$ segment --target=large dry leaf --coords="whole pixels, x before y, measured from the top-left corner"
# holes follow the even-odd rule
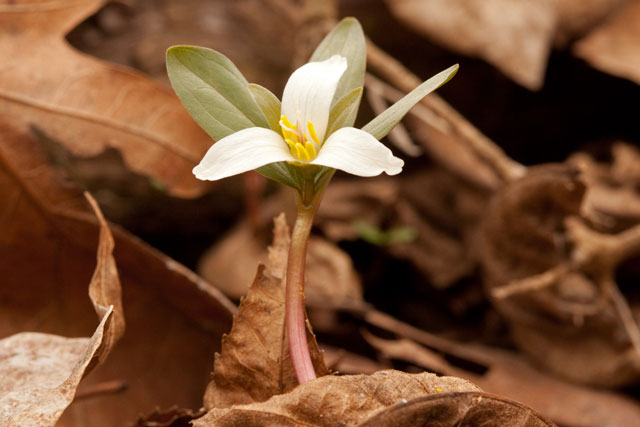
[[[125,321],[122,307],[120,283],[113,254],[114,244],[113,238],[106,222],[94,200],[88,196],[100,224],[100,234],[97,256],[97,264],[89,288],[89,295],[100,320],[100,324],[91,338],[67,338],[54,335],[25,332],[0,340],[0,369],[3,373],[2,392],[0,396],[0,422],[5,425],[41,426],[54,425],[74,397],[80,380],[100,362],[104,361],[117,341],[122,337],[125,331]]]
[[[237,404],[244,404],[264,401],[274,395],[284,393],[294,388],[298,383],[289,357],[284,325],[284,278],[289,244],[289,229],[282,213],[275,221],[273,246],[269,248],[269,260],[266,266],[261,265],[246,297],[242,300],[230,333],[222,337],[222,352],[215,355],[213,378],[207,389],[204,405],[208,408],[222,408]],[[313,335],[309,329],[308,338],[313,363],[318,376],[326,375],[328,371]]]
[[[98,367],[81,385],[78,393],[94,396],[74,402],[63,415],[59,424],[63,426],[103,426],[122,425],[157,407],[199,407],[208,378],[211,356],[217,347],[222,333],[229,328],[234,307],[221,293],[181,265],[146,245],[117,227],[112,227],[117,247],[115,254],[122,283],[122,301],[127,314],[127,331],[105,363]],[[68,183],[58,170],[51,168],[37,142],[7,128],[0,128],[0,263],[0,277],[4,278],[0,292],[0,338],[27,330],[67,336],[90,336],[95,324],[95,311],[87,297],[87,286],[95,261],[95,248],[98,231],[97,223],[90,213],[81,193]],[[110,393],[110,383],[125,384],[124,392],[118,386]],[[93,292],[102,294],[97,287]]]
[[[0,373],[3,379],[0,391],[0,424],[6,426],[53,426],[74,397],[79,383],[97,357],[105,336],[105,327],[112,320],[113,306],[110,305],[92,338],[68,338],[47,334],[25,332],[0,340]]]
[[[610,74],[628,79],[640,84],[640,56],[637,52],[640,48],[640,8],[640,1],[632,0],[602,25],[598,27],[574,46],[573,50],[576,55],[584,59],[597,68]]]
[[[453,398],[452,392],[472,392],[480,389],[465,380],[453,377],[438,377],[431,373],[411,374],[389,370],[378,372],[372,375],[336,376],[328,375],[301,385],[288,393],[275,396],[265,402],[242,405],[235,405],[229,408],[212,409],[203,417],[193,422],[195,427],[220,426],[331,426],[337,425],[351,426],[360,424],[384,409],[393,405],[406,405],[413,399],[432,394],[442,394],[442,399]]]
[[[419,32],[456,51],[481,58],[494,65],[510,78],[529,89],[536,90],[542,86],[548,57],[554,44],[563,45],[584,34],[629,0],[522,0],[518,1],[502,0],[386,0],[392,12],[404,23]]]
[[[444,396],[434,395],[419,398],[411,401],[404,405],[397,405],[382,411],[360,426],[365,427],[382,427],[392,425],[398,427],[411,427],[419,425],[426,425],[439,427],[469,425],[474,426],[497,427],[551,427],[555,425],[529,408],[517,402],[498,396],[483,393],[473,392],[471,393],[453,393]]]
[[[36,125],[50,136],[64,143],[74,154],[84,156],[94,155],[109,147],[114,147],[121,151],[126,163],[131,169],[153,177],[165,185],[171,193],[181,196],[193,196],[203,192],[204,184],[193,177],[191,170],[211,144],[211,140],[192,120],[172,93],[133,71],[106,63],[77,52],[66,43],[64,35],[103,4],[104,0],[85,0],[70,2],[33,1],[21,0],[3,4],[0,8],[0,106],[2,123],[10,123],[25,132],[30,125]]]
[[[508,320],[517,346],[543,366],[558,375],[578,382],[609,387],[636,383],[640,377],[640,333],[627,302],[615,285],[613,269],[624,259],[620,255],[637,255],[637,242],[624,247],[630,236],[626,234],[619,237],[598,233],[582,223],[580,217],[585,185],[578,178],[576,169],[567,165],[548,165],[531,169],[525,178],[511,183],[497,193],[486,213],[481,232],[481,255],[486,285],[494,305]]]
[[[387,0],[392,12],[407,25],[445,45],[465,54],[480,57],[497,67],[508,76],[524,86],[534,89],[541,87],[555,27],[554,3],[549,0],[527,0],[523,1],[499,0],[470,1],[466,0],[447,1],[429,0]]]
[[[399,360],[446,375],[452,375],[472,381],[486,391],[516,400],[534,408],[560,425],[591,427],[623,427],[634,425],[640,417],[640,408],[636,400],[615,392],[585,387],[563,381],[540,370],[516,353],[477,344],[456,342],[418,329],[379,312],[371,311],[366,318],[374,327],[394,333],[403,338],[395,340],[380,339],[366,332],[365,338],[388,359]]]

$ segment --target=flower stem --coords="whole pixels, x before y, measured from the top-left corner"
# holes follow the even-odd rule
[[[313,181],[307,181],[303,190],[297,199],[297,216],[292,234],[288,257],[286,280],[285,301],[285,322],[291,360],[299,383],[301,384],[316,378],[315,372],[311,359],[306,335],[304,285],[305,268],[308,239],[315,214],[319,205],[321,197],[321,192],[315,193],[313,187]]]

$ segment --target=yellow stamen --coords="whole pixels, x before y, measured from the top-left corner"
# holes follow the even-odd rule
[[[307,124],[307,128],[312,139],[316,144],[321,145],[321,143],[314,128],[313,123],[310,121],[308,121]]]
[[[289,128],[287,129],[291,131],[295,133],[296,127],[297,126],[293,126],[285,115],[282,115],[280,121],[280,125],[283,127]]]
[[[315,158],[317,154],[314,144],[308,141],[305,141],[305,150],[308,154],[308,155],[311,159]]]
[[[308,136],[299,130],[297,124],[293,125],[285,115],[282,115],[279,123],[282,130],[282,134],[285,141],[288,146],[290,151],[293,156],[303,162],[309,162],[317,156],[317,149],[321,144],[313,125],[310,121],[307,124]],[[312,141],[307,140],[310,137]]]
[[[302,160],[306,161],[310,161],[311,159],[310,155],[303,145],[301,143],[297,143],[296,146],[297,149],[299,154],[298,157]]]

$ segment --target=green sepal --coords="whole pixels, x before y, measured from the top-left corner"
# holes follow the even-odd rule
[[[202,128],[216,141],[242,129],[253,127],[269,127],[268,121],[249,90],[247,80],[229,59],[220,53],[210,49],[193,46],[173,46],[167,50],[166,60],[168,75],[175,92],[189,113]]]
[[[354,89],[337,102],[333,108],[331,109],[328,121],[328,127],[325,136],[326,138],[338,129],[345,127],[352,126],[353,124],[350,117],[357,115],[358,108],[362,95],[363,90],[359,87]]]
[[[361,26],[357,19],[348,17],[341,20],[338,24],[323,40],[315,50],[310,59],[310,62],[321,61],[328,59],[334,55],[341,55],[347,59],[347,69],[341,78],[336,90],[332,103],[332,107],[355,89],[363,87],[366,64],[366,40]],[[352,126],[355,121],[360,99],[358,99],[354,109],[349,111],[349,115],[345,119],[345,126]]]
[[[297,167],[288,163],[283,161],[269,164],[256,169],[257,172],[266,177],[272,180],[288,186],[300,191],[302,188],[303,181],[304,179]]]
[[[391,106],[363,127],[362,130],[366,131],[379,140],[386,136],[419,101],[427,95],[440,87],[450,80],[456,73],[459,67],[457,64],[437,74],[424,82]]]
[[[279,123],[281,114],[281,102],[272,92],[260,85],[252,83],[249,83],[248,87],[256,102],[261,109],[267,120],[271,129],[280,134],[281,130]]]

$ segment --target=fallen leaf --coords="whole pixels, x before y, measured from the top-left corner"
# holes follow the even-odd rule
[[[29,332],[25,332],[0,340],[0,369],[3,373],[2,393],[0,393],[0,422],[4,425],[18,425],[29,426],[54,425],[74,398],[79,381],[98,364],[104,361],[117,341],[122,337],[125,331],[125,321],[122,307],[120,283],[113,255],[114,241],[107,224],[95,201],[87,194],[88,199],[100,224],[100,235],[97,254],[97,263],[89,287],[89,296],[101,322],[91,338],[67,338],[54,335]]]
[[[555,29],[556,20],[554,2],[546,0],[511,1],[507,0],[474,1],[462,0],[445,2],[429,0],[387,0],[390,9],[397,18],[415,30],[456,51],[467,55],[479,57],[494,65],[509,77],[527,88],[538,89],[542,86],[547,60]]]
[[[614,235],[596,231],[581,219],[581,207],[586,185],[578,179],[578,169],[568,165],[547,165],[531,169],[525,178],[511,183],[497,193],[486,212],[481,231],[480,253],[485,274],[485,285],[490,295],[492,303],[509,322],[513,338],[517,346],[542,366],[559,376],[581,383],[611,387],[635,383],[640,377],[640,330],[627,301],[616,285],[614,271],[621,262],[637,254],[638,227]]]
[[[274,243],[269,249],[268,261],[266,265],[260,265],[255,279],[246,296],[241,302],[230,333],[223,336],[221,353],[215,355],[213,377],[207,389],[204,400],[206,409],[228,407],[234,405],[265,401],[272,396],[287,392],[294,388],[298,383],[289,358],[284,326],[284,277],[287,261],[290,233],[283,214],[276,218],[274,228]],[[318,376],[326,375],[328,371],[324,364],[323,358],[308,324],[308,338],[312,360]]]
[[[531,90],[537,90],[542,87],[549,55],[554,45],[562,47],[590,31],[629,0],[523,0],[515,2],[507,0],[460,0],[444,2],[433,0],[386,0],[392,12],[403,23],[420,33],[453,50],[467,55],[481,58],[493,65],[514,81]]]
[[[132,426],[133,427],[189,427],[191,421],[204,415],[204,411],[199,411],[195,412],[191,410],[174,407],[167,410],[161,411],[156,409],[151,413],[144,416],[140,416]]]
[[[387,409],[376,415],[360,426],[365,427],[388,426],[409,427],[419,425],[440,425],[444,426],[479,425],[490,427],[530,427],[555,426],[552,422],[544,418],[531,409],[517,402],[501,397],[483,393],[471,392],[467,393],[451,393],[447,395],[432,395],[415,399],[403,405],[396,405]]]
[[[26,133],[30,125],[36,125],[53,138],[64,143],[76,156],[93,156],[112,146],[121,151],[127,165],[133,170],[150,176],[164,184],[171,193],[181,196],[194,196],[204,192],[205,185],[193,177],[191,170],[211,144],[210,138],[198,127],[171,92],[131,70],[106,63],[78,52],[69,46],[64,39],[64,35],[103,4],[103,0],[85,0],[68,3],[53,3],[45,0],[31,1],[21,0],[3,5],[0,9],[0,59],[3,65],[0,81],[0,108],[3,112],[2,123],[9,123]]]
[[[211,359],[223,332],[229,328],[234,307],[221,293],[183,266],[148,246],[114,225],[115,255],[122,284],[122,298],[127,317],[127,331],[107,360],[82,382],[77,393],[88,396],[72,403],[59,420],[59,426],[103,426],[122,425],[157,407],[171,407],[198,408],[207,382]],[[49,165],[37,142],[11,129],[0,126],[0,276],[4,278],[0,291],[0,338],[27,330],[69,336],[88,336],[92,334],[96,314],[87,296],[87,286],[94,265],[98,226],[80,192],[60,172]],[[118,386],[111,393],[101,385],[115,382],[126,385],[125,390]],[[104,390],[97,395],[93,390]]]
[[[411,374],[390,370],[378,372],[372,375],[335,376],[327,375],[300,385],[288,393],[274,396],[265,402],[237,405],[227,408],[216,408],[211,410],[203,417],[193,422],[195,427],[218,426],[290,426],[307,425],[330,426],[336,425],[351,426],[361,423],[388,407],[394,405],[406,405],[414,399],[430,394],[442,394],[443,399],[453,398],[456,392],[479,391],[477,387],[466,381],[452,377],[438,377],[431,373]]]
[[[104,338],[106,325],[112,320],[113,306],[110,305],[92,338],[68,338],[47,334],[25,332],[0,340],[0,370],[3,380],[0,396],[0,423],[7,426],[12,425],[29,427],[48,426],[55,425],[62,413],[73,400],[79,382],[92,367],[91,363],[96,361]]]
[[[574,45],[573,50],[575,55],[585,60],[600,70],[616,76],[628,79],[640,85],[640,57],[637,52],[640,45],[640,30],[638,23],[640,16],[640,1],[631,0],[606,21]]]
[[[640,408],[636,400],[616,392],[582,386],[564,381],[538,369],[520,355],[513,352],[479,344],[456,342],[414,327],[377,311],[370,311],[365,318],[374,327],[394,333],[402,339],[380,339],[366,332],[365,337],[370,344],[380,351],[382,355],[391,359],[400,360],[446,375],[454,375],[471,381],[486,391],[516,400],[530,406],[561,425],[572,425],[588,427],[624,427],[635,424],[640,415]]]

